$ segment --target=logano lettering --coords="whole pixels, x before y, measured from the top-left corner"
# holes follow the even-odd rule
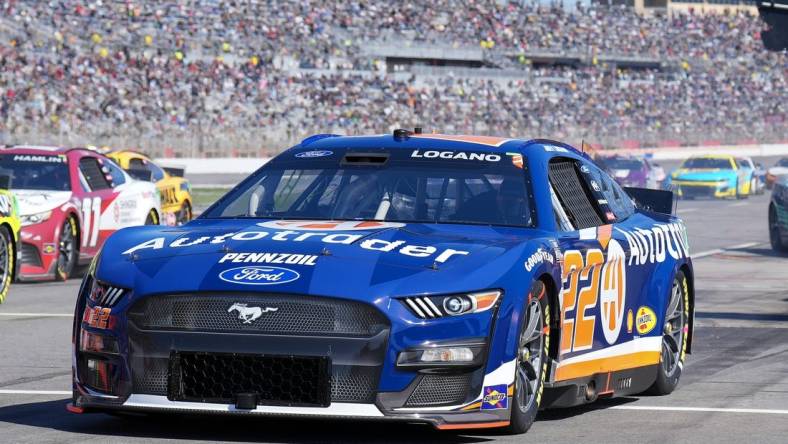
[[[498,162],[501,160],[501,156],[497,154],[491,153],[467,152],[443,151],[438,151],[430,150],[422,152],[419,150],[414,150],[411,155],[412,158],[423,158],[432,159],[436,158],[454,160],[464,160],[479,161]]]

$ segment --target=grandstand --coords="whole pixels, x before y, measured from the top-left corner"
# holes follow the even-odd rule
[[[139,148],[158,156],[258,156],[272,153],[312,132],[370,133],[417,125],[448,132],[560,138],[577,143],[582,139],[607,147],[667,146],[788,141],[787,53],[765,50],[760,37],[765,28],[752,5],[743,3],[701,14],[668,1],[599,2],[567,8],[526,1],[414,0],[396,4],[375,0],[344,2],[173,0],[160,2],[0,0],[0,143],[92,144]]]

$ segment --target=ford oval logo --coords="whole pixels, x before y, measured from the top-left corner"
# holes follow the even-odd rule
[[[227,282],[246,285],[271,285],[282,284],[292,282],[300,278],[300,274],[294,270],[278,267],[258,266],[235,267],[224,271],[219,274],[219,278]]]
[[[322,150],[320,151],[311,151],[301,152],[295,155],[295,157],[300,158],[314,158],[321,157],[330,156],[334,153],[331,151]]]

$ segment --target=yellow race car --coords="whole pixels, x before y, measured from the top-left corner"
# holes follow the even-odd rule
[[[163,168],[154,163],[150,158],[143,154],[129,150],[111,152],[106,155],[117,163],[134,178],[153,182],[157,185],[161,198],[161,208],[163,215],[162,219],[166,225],[182,225],[193,218],[191,189],[189,181],[183,177],[184,169],[174,168]]]
[[[0,303],[2,303],[8,294],[11,284],[15,277],[16,273],[16,254],[18,250],[20,235],[21,224],[19,216],[18,205],[16,199],[12,193],[8,191],[10,179],[8,176],[0,176]]]

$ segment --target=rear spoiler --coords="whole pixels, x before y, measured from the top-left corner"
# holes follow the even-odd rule
[[[634,201],[638,209],[670,215],[675,215],[676,212],[674,195],[673,191],[642,188],[626,187],[624,189]]]
[[[173,167],[162,167],[164,171],[165,171],[170,175],[176,177],[184,177],[185,173],[185,168]]]

